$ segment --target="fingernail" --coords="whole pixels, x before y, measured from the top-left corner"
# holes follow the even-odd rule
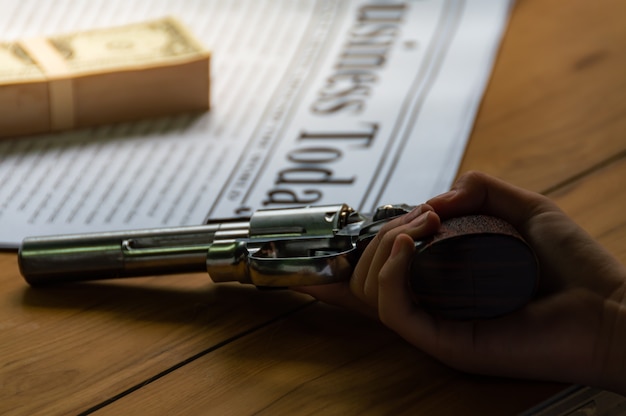
[[[418,226],[426,222],[427,219],[430,213],[430,211],[426,211],[424,212],[413,220],[412,222],[411,220],[411,225],[416,226]]]
[[[397,238],[396,239],[392,247],[392,249],[389,256],[390,259],[395,258],[402,250],[402,243],[399,242]]]
[[[389,253],[389,258],[392,259],[403,252],[405,249],[406,245],[398,238],[396,238],[393,243],[393,246],[391,246],[391,253]]]
[[[404,223],[408,223],[410,222],[421,214],[422,214],[423,209],[423,205],[419,205],[415,207],[412,210],[404,216]]]

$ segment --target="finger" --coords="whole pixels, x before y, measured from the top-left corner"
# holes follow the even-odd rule
[[[539,194],[520,188],[488,175],[473,171],[462,175],[448,192],[433,198],[427,202],[439,214],[445,218],[470,214],[484,214],[497,216],[507,221],[520,231],[525,228],[529,220],[540,212],[553,211],[561,211],[549,199]]]
[[[406,234],[411,241],[422,239],[436,232],[439,227],[440,223],[438,215],[432,211],[426,210],[420,215],[412,220],[408,223],[390,230],[380,237],[378,247],[373,257],[367,272],[367,277],[363,284],[362,295],[362,299],[369,304],[376,306],[378,303],[378,279],[380,271],[389,258],[393,246],[397,236],[401,234]]]
[[[435,332],[433,328],[434,322],[432,317],[418,307],[414,302],[408,286],[408,268],[415,250],[412,238],[406,234],[401,234],[396,237],[388,260],[381,269],[377,280],[378,286],[378,313],[380,321],[412,344],[426,350],[432,349],[429,344],[434,340],[433,336]]]
[[[355,294],[362,294],[369,271],[371,267],[371,263],[379,247],[382,237],[390,231],[409,223],[426,211],[433,209],[429,206],[425,205],[420,205],[415,207],[412,211],[407,214],[394,219],[385,224],[368,244],[362,254],[356,266],[350,281],[352,289]]]
[[[376,310],[363,302],[354,295],[350,289],[348,282],[338,282],[338,283],[319,285],[292,287],[289,289],[302,293],[307,294],[325,303],[342,307],[362,313],[372,318],[377,318],[377,314]]]
[[[379,289],[378,305],[379,315],[381,322],[394,329],[397,324],[406,317],[412,315],[415,307],[410,291],[408,289],[408,270],[410,262],[415,250],[412,238],[405,234],[399,234],[395,239],[387,261],[380,270],[377,282]]]
[[[466,368],[467,362],[472,356],[472,333],[474,326],[472,322],[466,321],[451,321],[438,317],[427,312],[414,302],[408,283],[409,272],[408,267],[414,253],[415,249],[410,238],[401,234],[396,239],[388,261],[381,269],[378,280],[379,287],[378,306],[378,312],[380,321],[410,343],[427,353],[461,369]]]

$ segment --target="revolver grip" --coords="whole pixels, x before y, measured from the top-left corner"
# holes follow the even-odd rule
[[[537,260],[532,250],[511,225],[499,218],[478,215],[450,219],[443,222],[440,230],[432,239],[416,243],[416,253],[412,261],[409,284],[415,302],[430,312],[446,318],[462,320],[492,318],[514,311],[529,302],[535,293],[538,283],[539,269]]]

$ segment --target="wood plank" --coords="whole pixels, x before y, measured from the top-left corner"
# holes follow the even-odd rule
[[[252,336],[241,339],[194,362],[95,413],[101,415],[177,414],[182,415],[204,414],[225,415],[255,414],[264,415],[289,414],[339,414],[343,415],[368,414],[422,414],[437,415],[465,413],[468,408],[488,410],[494,406],[520,411],[558,390],[561,386],[549,384],[536,385],[528,395],[511,394],[524,384],[516,381],[475,378],[460,374],[438,363],[407,344],[376,322],[318,303]],[[488,399],[476,396],[477,391],[482,394],[489,392]],[[499,393],[509,391],[506,399]]]
[[[212,284],[206,275],[170,276],[159,278],[144,278],[115,282],[70,285],[62,287],[35,289],[28,287],[19,275],[15,254],[3,252],[0,256],[0,354],[0,414],[30,415],[35,414],[75,414],[136,386],[158,373],[168,370],[193,356],[215,348],[230,339],[264,324],[278,316],[306,305],[310,300],[303,295],[289,292],[262,292],[252,287],[235,284]]]
[[[549,196],[570,216],[622,262],[626,264],[626,195],[624,183],[626,179],[626,155],[586,176],[552,192]]]
[[[529,189],[541,192],[597,165],[617,154],[626,152],[626,56],[623,52],[626,48],[626,2],[615,0],[586,1],[574,0],[564,3],[558,0],[527,0],[517,2],[515,7],[460,170],[480,169]]]

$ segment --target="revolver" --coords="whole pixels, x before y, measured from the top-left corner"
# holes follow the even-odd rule
[[[264,288],[282,288],[296,286],[326,284],[349,280],[364,249],[386,222],[413,209],[407,205],[386,205],[379,208],[371,215],[363,215],[345,204],[258,210],[249,217],[207,221],[204,225],[137,230],[35,237],[24,238],[18,253],[20,271],[27,282],[34,286],[101,279],[184,273],[207,272],[214,282],[236,281]],[[452,319],[480,319],[496,317],[516,310],[531,300],[537,286],[539,271],[537,260],[532,250],[511,225],[495,217],[474,215],[445,220],[436,234],[415,242],[415,253],[409,266],[407,287],[416,303],[431,313]]]

